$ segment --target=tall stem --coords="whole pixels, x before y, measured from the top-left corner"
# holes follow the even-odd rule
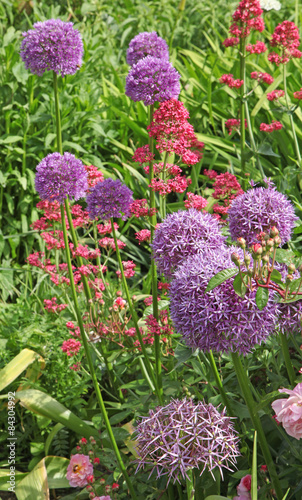
[[[187,471],[186,485],[187,493],[187,500],[194,500],[195,496],[195,492],[193,478],[193,473],[192,469]]]
[[[215,380],[216,383],[224,404],[226,406],[229,416],[233,416],[234,414],[232,409],[228,398],[223,386],[217,367],[212,351],[210,351],[207,355]]]
[[[161,360],[160,341],[159,335],[155,334],[154,339],[155,361],[155,368],[157,384],[159,395],[160,400],[163,399],[162,376]],[[151,269],[152,291],[152,295],[153,315],[158,322],[158,318],[159,320],[158,307],[157,272],[154,259],[151,256]],[[154,237],[154,232],[157,221],[156,214],[150,216],[151,243]],[[156,208],[155,199],[155,193],[151,187],[150,190],[150,209],[152,212]],[[150,185],[154,176],[153,163],[154,162],[150,161],[149,166],[149,183]],[[154,105],[149,106],[149,124],[152,124],[154,109]],[[149,137],[149,147],[152,154],[154,150],[154,141],[152,137]]]
[[[60,154],[63,155],[60,110],[58,84],[57,74],[53,72],[54,95],[55,99],[56,130],[57,142],[57,147]],[[105,346],[101,344],[100,349],[102,353],[112,386],[115,391],[115,393],[120,395],[120,399],[123,400],[123,396],[121,391],[119,390],[112,364],[108,360],[108,354]],[[68,220],[69,226],[70,231],[74,248],[78,248],[78,241],[76,232],[73,223],[68,198],[65,201],[65,209]],[[92,298],[90,289],[88,283],[87,277],[83,275],[82,279],[84,291],[86,299],[89,309],[91,309],[91,300]],[[77,261],[79,266],[83,266],[83,261],[81,256],[77,256]],[[93,317],[94,323],[95,321],[95,317]]]
[[[298,26],[299,20],[299,0],[295,0],[295,22],[296,26]]]
[[[245,101],[245,109],[247,124],[250,139],[252,146],[253,151],[257,161],[258,167],[262,176],[263,179],[265,176],[261,162],[258,155],[255,141],[253,131],[251,124],[250,116],[248,107],[248,103],[249,102]]]
[[[117,242],[116,232],[115,231],[113,219],[111,217],[111,224],[115,245],[117,258],[119,265],[123,287],[126,294],[128,305],[132,319],[134,323],[136,331],[137,336],[143,353],[147,371],[150,378],[154,386],[160,403],[162,403],[162,397],[160,392],[158,388],[157,381],[152,368],[149,358],[138,324],[138,318],[133,306],[125,276],[122,262]]]
[[[262,451],[271,479],[272,484],[278,500],[282,500],[283,495],[276,469],[272,457],[262,426],[261,421],[257,412],[255,402],[252,395],[250,387],[250,382],[246,373],[243,367],[238,353],[233,353],[232,356],[233,363],[238,381],[244,398],[254,427],[257,432],[258,438]]]
[[[299,164],[300,169],[301,167],[301,156],[298,142],[295,130],[293,117],[292,113],[289,114],[290,118],[290,122],[294,140],[295,149]],[[283,80],[284,88],[286,103],[288,111],[290,111],[290,106],[287,89],[287,81],[286,68],[286,64],[284,64],[283,67]]]
[[[290,357],[289,349],[288,346],[287,337],[283,333],[279,332],[279,339],[280,337],[282,351],[286,367],[290,383],[293,387],[295,385],[295,381],[296,377],[295,374]]]
[[[79,307],[77,295],[74,281],[71,260],[65,217],[64,205],[61,205],[61,215],[63,232],[65,247],[66,257],[69,275],[71,291],[81,336],[81,338],[89,368],[90,375],[92,380],[96,396],[110,441],[120,470],[123,475],[133,499],[137,499],[133,486],[127,473],[126,468],[121,457],[110,423],[102,396],[95,371],[84,327],[81,313]]]
[[[240,89],[240,138],[241,160],[241,168],[243,174],[245,171],[245,102],[244,102],[246,91],[246,39],[241,37],[240,42],[240,79],[244,82]]]

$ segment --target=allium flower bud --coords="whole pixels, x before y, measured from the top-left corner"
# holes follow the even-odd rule
[[[236,463],[236,457],[240,455],[237,444],[238,438],[230,418],[226,416],[224,409],[220,414],[213,405],[200,402],[196,406],[191,398],[182,400],[173,400],[166,407],[158,407],[154,410],[149,410],[149,417],[143,417],[137,426],[137,433],[136,437],[138,457],[138,464],[137,471],[148,466],[152,467],[151,474],[155,469],[158,477],[168,475],[168,483],[172,480],[186,479],[188,470],[201,468],[202,472],[206,469],[212,471],[217,467],[223,477],[223,468],[228,469]]]
[[[288,265],[288,273],[290,274],[294,274],[296,270],[296,268],[294,264],[292,263]]]
[[[246,246],[246,242],[244,238],[243,237],[239,237],[238,239],[237,237],[237,242],[240,247],[240,248],[244,249]]]

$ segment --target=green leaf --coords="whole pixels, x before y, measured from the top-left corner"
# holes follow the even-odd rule
[[[247,287],[242,280],[242,279],[239,273],[235,278],[233,283],[233,287],[236,294],[240,296],[242,298],[244,298],[245,295],[247,290]],[[242,273],[243,274],[243,278],[244,282],[246,277],[247,279],[247,277],[246,273]]]
[[[290,294],[297,291],[301,283],[301,278],[299,278],[294,280],[290,283],[288,290]]]
[[[15,492],[18,500],[49,500],[49,490],[47,478],[47,473],[45,463],[45,459],[42,459],[30,473],[26,475],[26,477],[19,482],[16,488]]]
[[[40,355],[33,351],[28,349],[24,349],[3,368],[0,372],[0,391],[2,390],[13,382],[26,368],[37,360],[39,360],[42,370],[45,365],[44,359]]]
[[[252,472],[251,477],[252,475],[251,482],[251,500],[257,500],[258,498],[257,483],[257,431],[255,431],[254,436],[253,450],[252,467]]]
[[[49,395],[38,390],[31,389],[27,390],[16,392],[16,398],[20,400],[21,404],[29,410],[33,412],[51,419],[62,424],[75,432],[79,435],[89,439],[90,436],[98,437],[98,432],[78,417],[64,406]]]
[[[207,286],[206,291],[207,292],[211,291],[212,290],[216,287],[237,274],[238,274],[238,268],[231,268],[221,271],[211,278]]]
[[[295,254],[291,251],[278,248],[276,251],[276,261],[280,263],[290,264],[295,256]]]
[[[226,497],[218,495],[211,495],[207,497],[206,496],[205,500],[229,500],[228,497]]]
[[[278,284],[284,284],[283,280],[282,282],[282,277],[280,272],[275,269],[274,268],[270,276],[272,281]]]
[[[258,152],[259,153],[263,155],[269,156],[276,157],[280,158],[280,155],[276,154],[272,149],[271,145],[269,144],[263,144],[259,147]]]
[[[45,455],[48,455],[51,444],[56,434],[64,427],[61,423],[57,423],[53,428],[49,434],[46,440],[45,445]]]
[[[267,304],[269,296],[269,293],[267,288],[259,287],[256,293],[256,303],[259,309],[259,310],[263,310],[264,308]]]

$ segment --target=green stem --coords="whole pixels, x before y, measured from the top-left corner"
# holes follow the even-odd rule
[[[217,367],[213,354],[212,349],[207,355],[207,357],[209,361],[213,375],[214,375],[215,381],[218,387],[218,389],[223,401],[223,404],[226,406],[229,416],[234,416],[234,413],[231,407],[231,405],[223,386]]]
[[[166,195],[162,196],[163,195],[159,195],[160,207],[160,216],[162,220],[165,219],[166,215]],[[165,183],[166,175],[166,167],[168,156],[168,152],[165,152],[163,164],[163,169],[161,173],[161,178]]]
[[[296,26],[298,26],[299,20],[299,0],[295,0],[295,22]]]
[[[251,143],[254,155],[255,155],[257,161],[258,167],[262,176],[263,179],[265,176],[261,162],[258,155],[255,141],[253,131],[251,124],[250,116],[248,107],[248,103],[249,102],[245,101],[245,111],[248,129]]]
[[[290,111],[290,106],[287,89],[286,67],[284,63],[283,68],[283,80],[284,88],[286,103],[287,108],[290,113],[291,114],[289,114],[291,127],[294,140],[295,150],[299,165],[300,169],[302,167],[301,162],[301,156],[298,142],[295,130],[293,115]]]
[[[246,373],[243,367],[238,353],[233,353],[232,356],[233,363],[238,381],[244,398],[254,427],[257,432],[258,438],[262,451],[271,479],[272,485],[275,490],[276,494],[278,500],[282,500],[283,495],[276,469],[268,445],[256,407],[250,388],[250,382]]]
[[[159,399],[162,400],[163,398],[162,375],[161,358],[160,341],[160,336],[155,334],[154,337],[155,365],[155,370],[158,390],[159,392]],[[153,315],[158,322],[159,317],[158,310],[158,295],[157,272],[155,262],[151,256],[151,272],[152,294]],[[153,214],[150,219],[151,243],[154,237],[154,232],[157,221],[156,214]],[[155,194],[152,188],[150,188],[150,210],[156,209],[155,198]],[[150,185],[154,176],[153,163],[154,162],[150,161],[149,166],[149,183]],[[149,106],[149,124],[152,124],[154,109],[154,105]],[[154,151],[154,141],[152,137],[149,137],[149,147],[152,154]]]
[[[194,500],[195,494],[194,484],[193,479],[193,471],[191,470],[193,469],[185,471],[187,472],[186,484],[187,496],[187,500]]]
[[[244,97],[246,93],[246,39],[241,37],[240,42],[240,80],[243,80],[243,84],[240,88],[240,138],[241,160],[241,168],[243,174],[245,171],[245,159],[244,155],[245,149],[245,99]]]
[[[294,370],[291,362],[288,345],[287,338],[283,333],[279,332],[279,339],[280,337],[282,351],[286,367],[290,383],[293,387],[295,384],[295,380],[296,378]]]
[[[162,404],[162,396],[158,388],[157,381],[152,367],[149,358],[138,324],[138,318],[133,306],[124,272],[123,266],[117,242],[117,238],[114,225],[113,219],[111,217],[111,224],[115,245],[117,258],[121,274],[122,283],[127,299],[128,305],[132,319],[134,323],[136,331],[137,336],[140,343],[146,366],[147,371],[150,378],[155,388],[160,404]]]
[[[62,137],[60,113],[59,97],[57,75],[54,71],[53,73],[54,92],[55,102],[56,128],[57,142],[57,146],[60,154],[63,155],[62,142]],[[113,365],[108,361],[108,354],[105,345],[101,344],[100,349],[105,362],[111,384],[116,394],[120,394],[120,401],[124,400],[122,393],[119,389],[115,374],[113,369]],[[65,209],[67,216],[74,249],[78,247],[78,241],[76,232],[73,223],[68,198],[65,201]],[[89,288],[87,277],[83,275],[82,279],[85,296],[89,308],[93,314],[93,321],[96,323],[95,315],[92,309],[92,297],[90,287]],[[78,256],[77,261],[79,266],[83,265],[82,257]]]
[[[64,207],[65,206],[61,205],[61,216],[65,247],[66,257],[68,268],[71,290],[78,323],[81,335],[82,342],[85,352],[89,368],[90,375],[92,380],[97,399],[109,438],[120,470],[123,475],[133,499],[137,499],[134,489],[129,477],[118,448],[109,420],[98,382],[89,348],[88,342],[84,328],[82,317],[79,307],[77,295],[74,280],[72,268],[70,252],[67,232]]]

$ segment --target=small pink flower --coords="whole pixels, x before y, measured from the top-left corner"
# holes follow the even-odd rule
[[[237,492],[238,496],[234,497],[234,499],[232,500],[251,500],[250,489],[251,491],[251,475],[246,475],[246,476],[242,478],[238,486],[237,487]]]
[[[301,87],[300,91],[297,91],[293,93],[294,98],[297,99],[301,100],[302,98],[302,89]]]
[[[107,496],[96,497],[95,496],[93,500],[111,500],[111,497],[109,495],[105,495]]]
[[[280,389],[279,392],[288,394],[291,396],[287,399],[281,399],[277,400],[272,403],[272,407],[276,414],[276,417],[283,426],[286,432],[291,436],[299,440],[302,438],[302,383],[299,383],[293,390],[287,389]]]
[[[66,477],[69,482],[70,486],[75,487],[83,487],[88,484],[87,477],[93,473],[93,466],[90,462],[89,456],[81,454],[76,454],[71,457],[70,462],[67,468],[67,472]]]

